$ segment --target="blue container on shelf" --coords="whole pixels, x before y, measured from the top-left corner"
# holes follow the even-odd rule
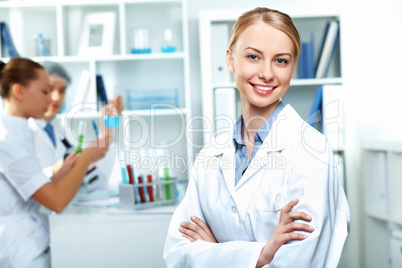
[[[178,88],[173,89],[131,89],[127,90],[127,108],[130,110],[158,109],[170,108],[163,105],[166,104],[172,105],[178,108]],[[154,107],[150,106],[154,105]]]

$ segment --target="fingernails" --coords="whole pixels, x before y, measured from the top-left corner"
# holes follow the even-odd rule
[[[306,219],[311,219],[311,216],[307,214],[305,215]]]
[[[195,216],[191,216],[190,218],[191,220],[195,220],[197,218]]]
[[[302,235],[302,238],[305,239],[309,236],[306,235]]]
[[[314,228],[312,226],[308,226],[308,229],[312,231],[314,231]]]

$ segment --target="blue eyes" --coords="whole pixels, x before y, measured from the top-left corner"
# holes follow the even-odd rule
[[[248,58],[252,60],[257,60],[260,58],[256,55],[252,54],[248,54],[247,57]]]
[[[288,60],[284,59],[277,59],[276,62],[278,62],[280,64],[288,64]]]
[[[284,58],[278,58],[273,61],[279,65],[287,65],[289,62],[289,60]],[[254,54],[247,54],[246,57],[247,58],[251,60],[252,61],[259,61],[260,59],[260,57],[258,55]]]

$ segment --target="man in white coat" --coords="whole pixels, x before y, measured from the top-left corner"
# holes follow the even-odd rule
[[[34,134],[34,138],[37,156],[45,174],[49,177],[53,177],[53,167],[57,168],[62,165],[64,159],[72,148],[67,148],[72,145],[66,138],[65,130],[61,125],[59,120],[54,119],[63,105],[67,88],[71,82],[71,78],[65,69],[58,63],[48,61],[41,63],[49,74],[50,82],[50,92],[51,102],[47,111],[44,119],[36,119],[30,118],[28,122],[30,127]],[[115,146],[112,145],[104,158],[99,161],[95,167],[91,167],[83,181],[89,190],[96,189],[102,189],[107,188],[108,181],[115,164],[116,153]],[[118,112],[121,111],[121,97],[116,97],[111,103],[115,104]]]

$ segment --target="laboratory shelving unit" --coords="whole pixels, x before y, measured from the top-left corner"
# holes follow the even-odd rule
[[[136,148],[148,148],[160,144],[169,144],[168,151],[186,159],[193,156],[193,149],[186,140],[186,122],[191,116],[191,101],[189,81],[189,55],[187,5],[186,0],[92,0],[82,1],[70,0],[40,1],[0,1],[0,19],[8,24],[14,43],[20,55],[38,61],[50,60],[61,63],[71,75],[73,80],[67,91],[65,113],[58,116],[59,121],[76,128],[79,120],[91,120],[99,115],[92,109],[72,113],[68,112],[73,104],[81,74],[85,70],[90,73],[89,92],[96,93],[96,75],[101,73],[109,99],[117,95],[122,96],[126,108],[127,90],[138,89],[178,89],[178,107],[174,109],[142,110],[123,110],[126,139],[127,144]],[[113,41],[113,54],[80,55],[79,50],[81,30],[84,18],[87,14],[113,11],[116,17]],[[130,54],[134,44],[134,31],[135,27],[146,27],[149,31],[149,43],[153,53],[147,54]],[[40,32],[45,39],[50,39],[50,56],[37,56],[35,38]],[[171,29],[173,43],[177,48],[175,53],[162,53],[161,48],[164,38],[164,31],[167,27]],[[173,168],[172,173],[179,179],[188,179],[188,172],[183,172],[183,166]],[[3,47],[0,56],[4,62],[8,60]],[[93,133],[87,133],[88,140],[94,139]]]
[[[362,144],[362,175],[364,188],[364,211],[365,239],[364,243],[365,247],[365,259],[366,267],[401,267],[402,263],[402,237],[395,234],[402,234],[402,212],[401,208],[402,200],[402,142],[379,140],[365,140]]]

